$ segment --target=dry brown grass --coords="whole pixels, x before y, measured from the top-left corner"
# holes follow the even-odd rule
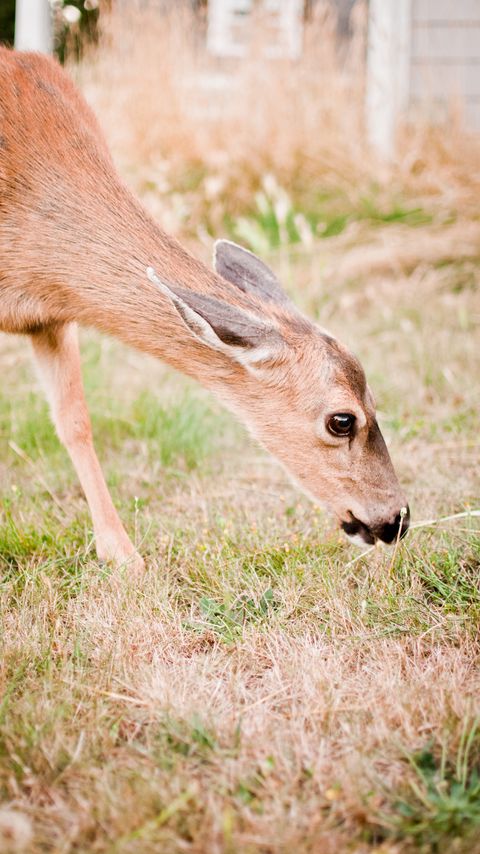
[[[480,743],[473,726],[480,713],[478,627],[480,610],[478,526],[473,519],[413,532],[397,554],[378,549],[362,560],[227,417],[205,421],[205,396],[157,363],[90,334],[84,338],[85,370],[97,441],[115,499],[148,560],[148,575],[136,585],[100,574],[92,553],[90,525],[74,474],[50,433],[44,406],[40,407],[23,342],[7,337],[2,342],[2,360],[9,368],[1,399],[4,500],[1,519],[0,792],[5,803],[0,816],[1,851],[54,852],[224,852],[321,854],[338,851],[398,854],[418,850],[479,852],[474,793],[469,782],[467,807],[453,804],[465,830],[438,827],[451,807],[452,777],[466,734],[474,733],[467,768],[478,766]],[[458,511],[478,502],[478,349],[474,333],[479,314],[476,264],[460,254],[438,269],[432,263],[344,279],[333,272],[339,247],[336,238],[307,253],[278,256],[274,263],[301,301],[359,351],[379,400],[383,424],[417,519]],[[147,424],[163,404],[170,411],[187,395],[198,466],[188,473],[187,451],[178,420],[152,430]],[[430,753],[447,806],[439,806],[411,763]],[[160,448],[176,441],[171,462],[161,462]],[[12,438],[32,462],[28,464],[7,446]],[[314,277],[319,267],[332,270],[320,288]],[[400,810],[401,801],[414,810],[411,822]],[[269,589],[273,598],[264,611],[259,605]],[[213,444],[204,447],[206,431],[212,432]]]

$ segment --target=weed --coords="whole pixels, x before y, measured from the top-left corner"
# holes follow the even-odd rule
[[[392,804],[396,816],[392,824],[398,838],[410,837],[425,847],[421,850],[444,851],[448,840],[460,839],[480,841],[480,766],[478,762],[478,720],[465,720],[455,764],[451,763],[445,744],[439,757],[429,746],[407,757],[415,776],[410,781],[410,794]]]
[[[164,762],[166,750],[189,758],[194,757],[203,762],[207,762],[218,748],[217,740],[214,734],[205,724],[198,715],[194,715],[191,721],[177,720],[167,715],[162,722],[157,736],[159,757]]]
[[[422,583],[428,600],[448,612],[461,613],[471,609],[473,614],[479,614],[480,604],[480,583],[479,579],[480,559],[480,541],[474,533],[470,539],[470,552],[460,547],[452,548],[452,544],[447,542],[443,549],[431,552],[426,561],[417,561],[416,572]]]
[[[238,241],[242,242],[255,252],[264,255],[283,246],[299,243],[311,246],[315,233],[315,226],[300,211],[296,210],[289,195],[277,182],[273,176],[267,174],[262,181],[262,188],[255,196],[256,210],[248,217],[241,217],[235,220],[232,227],[233,235]]]
[[[273,592],[270,587],[260,597],[257,601],[246,594],[242,594],[236,598],[232,604],[219,603],[205,596],[200,599],[199,607],[203,620],[199,623],[190,623],[186,625],[197,631],[211,630],[223,641],[227,643],[233,643],[241,637],[246,624],[262,624],[276,606]]]

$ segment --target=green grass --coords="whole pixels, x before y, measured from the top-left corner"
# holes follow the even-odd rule
[[[480,776],[478,720],[465,718],[454,762],[451,758],[447,743],[440,746],[430,744],[406,757],[414,773],[404,797],[393,803],[393,818],[390,824],[394,833],[399,838],[410,837],[426,850],[441,851],[450,843],[453,850],[466,850],[480,840]]]
[[[120,450],[128,439],[140,443],[148,441],[148,450],[167,469],[179,464],[188,471],[197,466],[210,454],[214,443],[215,430],[221,430],[221,420],[214,419],[211,406],[186,394],[176,403],[167,407],[162,406],[157,397],[147,390],[140,393],[127,410],[118,406],[110,406],[110,411],[102,412],[102,401],[97,400],[92,407],[92,426],[97,439],[98,450]],[[20,414],[13,414],[11,402],[4,398],[0,398],[1,419],[0,424],[0,445],[5,452],[11,440],[32,460],[57,458],[65,455],[58,440],[45,402],[35,394],[30,392],[20,401]]]
[[[253,208],[238,218],[225,217],[225,228],[232,238],[260,255],[297,244],[311,245],[315,238],[327,239],[342,234],[348,226],[354,223],[362,223],[372,228],[391,224],[402,225],[414,228],[432,223],[435,217],[420,206],[415,206],[400,198],[381,199],[379,188],[372,187],[369,195],[362,196],[354,202],[345,194],[316,190],[313,199],[310,189],[306,206],[301,193],[290,194],[270,175],[266,175],[261,188],[255,195]]]
[[[475,517],[414,529],[396,550],[378,549],[361,556],[291,484],[217,404],[194,385],[159,365],[95,335],[82,335],[84,372],[96,443],[116,505],[147,562],[146,576],[133,582],[96,563],[89,515],[69,462],[56,437],[20,342],[1,340],[17,363],[8,373],[0,394],[0,439],[3,493],[0,508],[0,816],[0,850],[33,852],[82,854],[226,851],[252,854],[341,850],[369,854],[480,852],[478,794],[480,689],[478,662],[480,531]],[[340,281],[320,299],[303,265],[316,262],[307,252],[290,257],[291,285],[305,304],[321,305],[328,325],[358,350],[379,402],[381,419],[417,522],[478,506],[478,421],[476,417],[478,353],[471,331],[478,296],[472,286],[458,288],[458,264],[428,271],[421,300],[416,274]]]

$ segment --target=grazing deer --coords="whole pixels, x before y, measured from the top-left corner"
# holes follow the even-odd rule
[[[363,543],[392,542],[408,530],[408,509],[375,417],[375,404],[360,363],[343,345],[301,314],[290,301],[271,270],[253,254],[228,241],[216,242],[214,274],[162,231],[124,185],[115,170],[97,121],[75,86],[55,61],[34,53],[18,53],[1,48],[0,59],[0,331],[29,335],[60,439],[66,446],[83,488],[92,515],[98,559],[142,564],[115,511],[93,446],[90,421],[83,393],[76,323],[112,334],[127,344],[158,357],[197,380],[218,395],[310,495],[335,513],[345,533]]]

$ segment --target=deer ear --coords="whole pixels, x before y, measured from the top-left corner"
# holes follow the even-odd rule
[[[167,285],[159,279],[152,267],[147,269],[148,278],[161,289],[171,302],[192,334],[205,345],[224,353],[247,367],[263,362],[274,360],[281,350],[283,340],[280,333],[274,325],[237,306],[231,305],[215,298],[185,289],[171,283]]]
[[[245,292],[253,294],[265,300],[283,304],[287,304],[289,300],[280,283],[273,272],[267,265],[251,252],[228,240],[218,240],[214,246],[214,268],[220,275]]]

